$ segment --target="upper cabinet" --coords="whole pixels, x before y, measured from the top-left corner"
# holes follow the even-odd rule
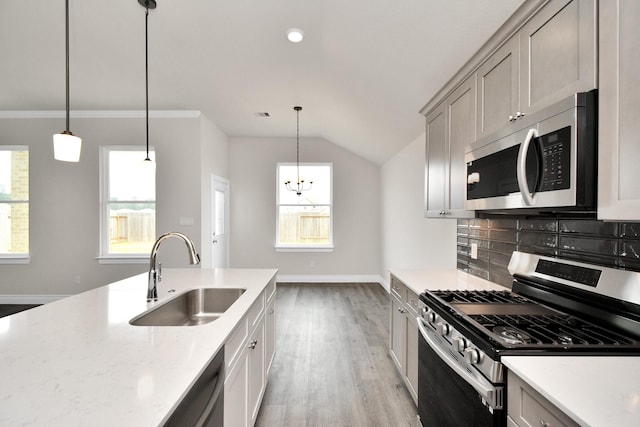
[[[588,91],[597,87],[598,58],[597,41],[597,0],[527,0],[496,33],[434,97],[421,111],[426,117],[425,217],[458,218],[473,217],[474,212],[464,210],[466,195],[466,167],[464,156],[467,147],[478,140],[491,139],[491,135],[515,125],[520,118],[543,109],[578,92]],[[625,57],[630,76],[639,64],[638,54]],[[635,38],[630,31],[625,42],[630,52]],[[630,95],[618,105],[629,105],[634,97]],[[631,10],[637,6],[624,4]],[[640,200],[640,188],[635,199]],[[638,147],[634,155],[640,154]],[[636,117],[639,109],[635,106]]]
[[[464,161],[465,147],[475,140],[476,94],[476,86],[475,75],[468,79],[455,91],[435,110],[427,116],[426,127],[426,139],[425,202],[425,216],[430,217],[463,218],[474,217],[474,212],[464,210],[466,179],[466,170]]]
[[[478,68],[478,140],[515,122],[523,116],[542,109],[577,92],[592,90],[597,87],[597,58],[596,7],[595,0],[552,0],[547,3]]]
[[[502,128],[515,118],[520,108],[519,95],[520,66],[519,56],[520,48],[518,35],[515,35],[488,59],[477,71],[479,85],[478,98],[478,122],[477,137],[481,138]]]
[[[600,84],[599,93],[599,134],[598,219],[640,221],[640,170],[637,165],[640,154],[640,143],[637,138],[640,133],[640,53],[640,39],[637,26],[640,21],[640,2],[624,0],[608,0],[600,2],[599,19]]]

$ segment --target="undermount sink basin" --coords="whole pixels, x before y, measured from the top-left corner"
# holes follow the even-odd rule
[[[237,288],[197,288],[185,292],[168,301],[157,306],[131,319],[129,323],[135,326],[194,326],[209,323],[220,317],[246,290]]]

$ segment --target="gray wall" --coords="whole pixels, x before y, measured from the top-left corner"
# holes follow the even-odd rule
[[[24,265],[0,265],[0,295],[25,295],[34,297],[75,294],[147,270],[147,263],[110,265],[100,264],[95,258],[99,253],[99,147],[103,145],[145,145],[144,118],[72,118],[71,127],[75,134],[83,138],[81,163],[58,162],[53,159],[52,134],[64,128],[64,119],[28,118],[0,119],[0,145],[28,145],[30,150],[30,241],[31,263]],[[191,237],[200,250],[201,236],[208,220],[202,199],[210,192],[211,174],[228,175],[226,137],[206,118],[198,116],[179,118],[154,118],[153,111],[150,123],[150,140],[157,153],[157,234],[172,230],[183,232]],[[181,242],[168,241],[161,255],[165,266],[182,266],[188,263]],[[194,218],[194,226],[179,226],[180,217]],[[213,152],[221,153],[220,157],[210,157]]]
[[[334,241],[335,249],[330,253],[288,253],[275,251],[276,209],[276,166],[278,162],[295,162],[296,156],[295,138],[229,138],[231,190],[231,267],[275,267],[279,269],[279,277],[287,276],[302,280],[336,280],[345,279],[364,280],[379,279],[381,246],[380,197],[380,167],[321,138],[303,138],[300,142],[301,162],[333,162]],[[332,278],[326,276],[340,276]]]

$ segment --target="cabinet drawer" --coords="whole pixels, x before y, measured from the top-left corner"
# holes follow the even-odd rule
[[[419,300],[418,295],[417,295],[413,292],[412,291],[407,289],[406,294],[407,292],[407,296],[406,305],[414,317],[418,316],[419,308]]]
[[[253,330],[257,324],[261,316],[264,311],[265,303],[265,294],[263,291],[249,310],[246,316],[248,320],[250,330]]]
[[[518,426],[526,427],[529,426],[553,426],[578,427],[578,424],[560,410],[516,375],[509,371],[508,376],[508,414]]]
[[[249,333],[247,317],[246,315],[238,324],[228,340],[225,342],[225,359],[227,370],[227,375],[230,371],[230,367],[236,363],[237,358],[244,348],[243,344],[247,338]]]
[[[395,294],[395,296],[403,302],[405,302],[407,297],[407,290],[405,285],[393,276],[391,276],[391,292]]]
[[[265,289],[265,299],[267,303],[270,302],[270,301],[275,294],[276,290],[276,285],[275,276],[269,283]]]

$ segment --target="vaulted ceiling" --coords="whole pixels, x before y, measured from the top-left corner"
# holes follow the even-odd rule
[[[301,136],[323,137],[374,162],[383,163],[423,132],[424,123],[418,111],[521,4],[523,0],[227,0],[157,0],[158,7],[149,14],[149,70],[150,110],[199,110],[230,136],[295,136],[295,105],[304,106],[300,116]],[[71,20],[71,110],[144,110],[144,8],[135,0],[70,0]],[[0,111],[43,110],[64,110],[65,104],[64,0],[0,0]],[[285,31],[293,27],[304,29],[305,39],[295,45],[286,40]],[[271,117],[257,117],[256,112],[269,112]]]

